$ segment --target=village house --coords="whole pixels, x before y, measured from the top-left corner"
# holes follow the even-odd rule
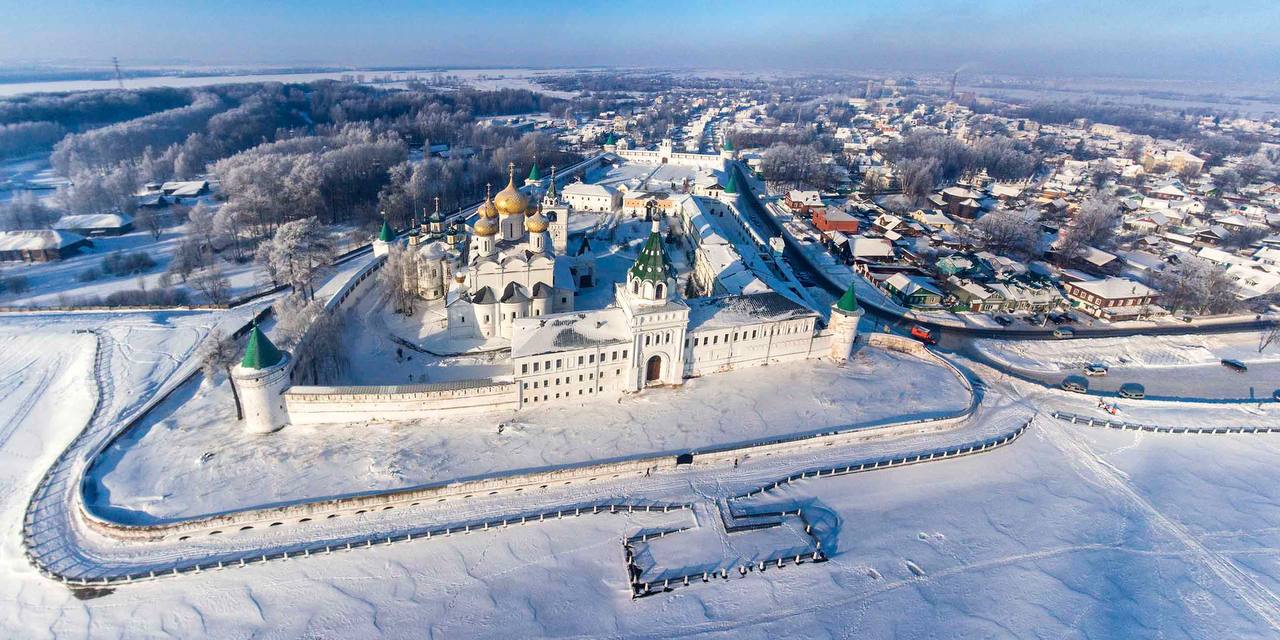
[[[1063,283],[1068,296],[1084,312],[1096,317],[1109,320],[1133,319],[1143,315],[1148,315],[1157,309],[1152,308],[1157,297],[1157,292],[1144,284],[1126,278],[1114,277],[1098,280],[1088,280]]]

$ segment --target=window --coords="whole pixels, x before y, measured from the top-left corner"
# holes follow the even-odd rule
[[[665,285],[662,283],[657,283],[655,290],[655,296],[659,298],[664,296],[665,289]]]
[[[552,362],[549,358],[545,363],[544,366],[546,370],[550,371],[551,369]]]
[[[615,350],[611,352],[610,360],[617,360],[618,356],[618,352]]]
[[[718,344],[718,335],[714,336],[713,335],[712,340],[713,344]]]
[[[624,349],[622,352],[622,358],[625,359],[628,357],[628,350]]]
[[[633,294],[639,294],[640,284],[638,280],[632,280],[632,290]]]
[[[523,374],[527,374],[528,372],[528,363],[523,363],[521,366],[521,373]]]
[[[650,336],[646,334],[644,341],[645,346],[649,346],[651,342],[650,341]]]
[[[540,369],[540,363],[538,362],[534,362],[533,365],[533,370],[536,374]]]
[[[577,361],[578,366],[582,366],[584,363],[584,356],[578,356]]]
[[[594,365],[596,358],[595,354],[590,354],[589,357],[589,363]]]
[[[555,366],[556,370],[560,370],[562,367],[562,359],[556,359],[555,362]]]
[[[752,333],[752,339],[756,339],[757,337],[757,330],[753,330]]]
[[[486,323],[490,322],[490,316],[486,314],[484,318],[484,320]]]

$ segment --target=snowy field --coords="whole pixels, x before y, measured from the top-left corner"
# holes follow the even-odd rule
[[[437,637],[992,638],[1271,638],[1280,633],[1280,438],[1262,435],[1193,436],[1106,431],[1040,418],[1021,440],[987,454],[884,471],[801,481],[747,500],[745,507],[800,505],[837,514],[840,525],[824,543],[832,561],[691,586],[639,600],[629,598],[620,539],[663,523],[644,516],[594,516],[194,575],[119,588],[83,598],[35,573],[22,558],[18,531],[23,507],[38,477],[90,415],[93,337],[74,330],[105,326],[124,355],[113,369],[121,408],[145,398],[210,322],[210,314],[151,316],[66,315],[0,320],[0,499],[0,638],[225,637]],[[984,411],[965,431],[865,445],[857,455],[913,450],[1018,421],[1031,412],[1060,408],[1085,413],[1091,400],[1002,379],[978,366],[988,385]],[[696,500],[733,494],[783,472],[785,459],[746,460],[740,469],[707,468],[577,491],[667,500]],[[1135,421],[1233,424],[1280,420],[1273,407],[1127,403],[1119,417]],[[816,451],[805,455],[813,463],[850,452]],[[246,464],[235,481],[249,484],[257,469]],[[311,467],[352,464],[341,457]],[[745,551],[726,545],[726,556]]]
[[[846,368],[812,361],[744,370],[689,380],[683,389],[657,389],[580,406],[555,406],[399,423],[382,423],[374,416],[365,424],[288,427],[268,438],[246,434],[236,424],[228,385],[200,388],[193,384],[106,453],[91,475],[98,510],[127,521],[144,522],[214,513],[246,507],[405,487],[466,478],[748,442],[775,436],[824,431],[841,425],[869,425],[950,414],[966,408],[970,397],[958,381],[940,366],[906,354],[866,348]],[[297,465],[298,460],[325,461],[321,464]],[[500,435],[495,428],[500,421],[509,425]]]

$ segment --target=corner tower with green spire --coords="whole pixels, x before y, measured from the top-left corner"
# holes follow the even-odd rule
[[[288,413],[283,394],[291,384],[290,372],[292,368],[290,355],[276,347],[255,322],[249,332],[243,356],[238,364],[230,372],[236,398],[243,417],[245,430],[250,433],[266,434],[278,430],[289,423]]]
[[[864,312],[860,307],[857,300],[855,290],[855,281],[851,280],[843,295],[832,305],[828,327],[831,333],[830,358],[837,363],[844,363],[851,357],[857,338],[858,325]],[[852,278],[860,277],[855,274]]]

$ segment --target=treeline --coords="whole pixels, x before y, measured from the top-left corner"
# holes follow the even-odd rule
[[[1028,105],[1015,105],[996,103],[989,106],[974,105],[976,112],[988,112],[1005,117],[1016,118],[1026,118],[1045,124],[1066,124],[1081,118],[1090,122],[1119,126],[1137,134],[1169,139],[1179,139],[1195,135],[1198,131],[1195,120],[1178,113],[1146,107],[1111,103],[1103,104],[1075,102],[1041,102]]]
[[[1031,177],[1041,168],[1042,158],[1024,143],[996,135],[985,137],[972,144],[967,144],[953,137],[931,132],[912,132],[899,141],[884,148],[883,152],[898,168],[904,193],[917,197],[924,197],[937,186],[954,181],[964,175],[985,169],[990,176],[998,180],[1017,180]]]
[[[0,158],[4,158],[25,155],[49,149],[68,132],[64,126],[53,122],[42,121],[0,125]]]
[[[68,177],[80,171],[98,169],[140,157],[148,147],[161,149],[182,141],[193,130],[201,128],[216,114],[226,109],[227,105],[218,95],[201,93],[191,105],[161,112],[70,136],[57,144],[50,158],[55,169]]]
[[[82,130],[89,127],[123,121],[191,104],[194,95],[188,90],[168,88],[153,88],[149,89],[77,92],[66,94],[37,94],[0,99],[0,124],[15,124],[25,122],[49,122],[58,124],[70,130]]]

